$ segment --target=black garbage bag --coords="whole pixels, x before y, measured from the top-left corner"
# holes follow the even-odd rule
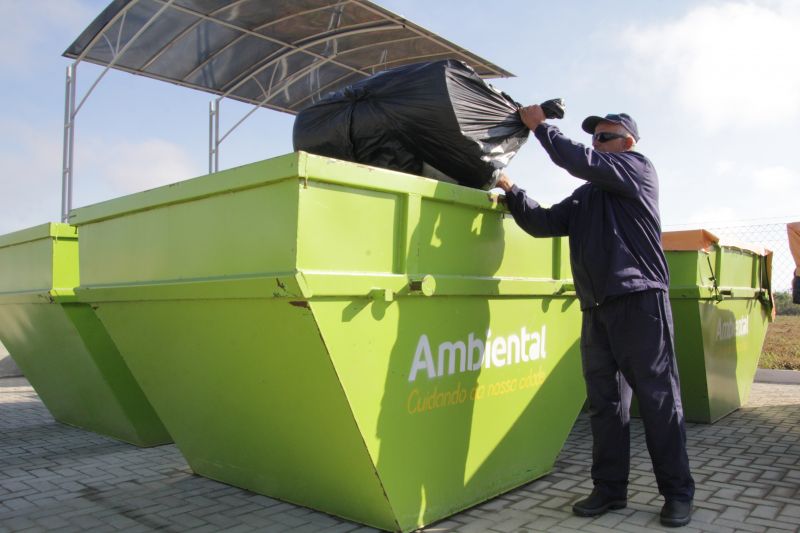
[[[494,186],[499,174],[526,141],[529,131],[521,121],[517,112],[520,105],[507,95],[489,85],[464,63],[455,59],[409,65],[384,71],[331,94],[299,113],[296,118],[293,133],[294,148],[316,154],[419,175],[423,175],[423,166],[432,167],[460,184],[475,188],[488,189]]]

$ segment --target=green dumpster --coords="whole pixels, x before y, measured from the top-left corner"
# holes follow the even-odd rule
[[[712,423],[739,408],[747,402],[759,359],[768,323],[772,318],[773,305],[770,285],[771,267],[771,253],[765,250],[720,244],[715,235],[703,230],[664,232],[663,241],[671,277],[670,294],[674,320],[676,352],[681,384],[683,406],[686,421]]]
[[[535,240],[522,233],[502,207],[489,201],[485,192],[300,152],[79,209],[71,219],[81,230],[82,281],[77,293],[81,301],[91,303],[193,470],[200,475],[388,530],[412,530],[549,473],[585,398],[578,347],[580,312],[569,277],[568,250],[565,240]]]
[[[53,223],[41,225],[0,237],[0,339],[55,419],[61,422],[113,437],[140,446],[149,446],[171,442],[169,435],[127,368],[106,331],[90,306],[76,301],[73,290],[79,283],[78,264],[78,232],[74,226]]]

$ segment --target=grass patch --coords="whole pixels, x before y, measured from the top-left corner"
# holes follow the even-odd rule
[[[800,370],[800,315],[778,315],[773,323],[769,323],[758,367],[766,369],[777,369]]]

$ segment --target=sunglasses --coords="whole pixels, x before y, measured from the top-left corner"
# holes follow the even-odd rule
[[[609,132],[601,132],[593,134],[593,139],[600,143],[605,143],[614,139],[627,138],[628,135]]]

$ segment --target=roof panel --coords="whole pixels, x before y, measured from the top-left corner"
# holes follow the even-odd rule
[[[230,7],[233,4],[237,3],[230,0],[176,0],[175,4],[181,7],[187,8],[202,14],[208,15],[216,11]]]
[[[408,64],[409,58],[422,57],[430,57],[435,55],[448,56],[452,53],[439,44],[407,31],[394,31],[395,39],[387,36],[385,42],[362,44],[353,40],[338,40],[337,58],[340,63],[366,69],[371,72],[386,69],[385,65],[393,64],[397,60]],[[315,47],[310,51],[319,51],[321,47]]]
[[[299,27],[305,26],[306,19],[321,10],[331,10],[331,3],[342,7],[349,7],[347,2],[333,2],[329,0],[272,0],[268,2],[261,0],[242,0],[242,2],[220,12],[218,18],[253,31],[257,31],[283,21],[292,21]]]
[[[316,67],[306,76],[294,78],[283,84],[284,90],[276,92],[269,100],[270,104],[286,108],[294,112],[298,112],[313,102],[305,99],[313,95],[320,94],[320,89],[329,86],[343,86],[363,78],[349,70],[330,63],[325,63]],[[350,76],[354,78],[350,81],[343,84],[340,82]],[[297,106],[296,102],[307,101],[304,105]],[[321,94],[327,94],[331,90],[324,90]]]
[[[148,70],[162,76],[171,76],[180,80],[186,80],[194,71],[199,69],[214,57],[236,40],[242,38],[241,32],[220,26],[208,21],[199,19],[196,25],[192,26],[182,37],[166,48],[162,54],[152,63]]]
[[[286,42],[296,42],[310,39],[323,34],[335,34],[352,27],[372,23],[386,22],[386,19],[373,12],[367,10],[355,3],[345,3],[305,12],[291,17],[282,17],[259,29],[259,33],[273,36]]]
[[[156,59],[172,45],[176,38],[180,38],[185,31],[195,24],[202,22],[198,18],[182,12],[171,10],[162,14],[143,32],[141,36],[131,43],[121,62],[125,66],[139,70],[146,68],[148,64]],[[139,30],[143,25],[157,10],[159,6],[155,4],[152,9],[148,9],[143,13],[136,9],[132,9],[125,22],[125,33]],[[137,14],[136,24],[131,24],[130,17]],[[145,13],[150,14],[147,18],[144,18]],[[181,58],[185,61],[189,58]]]
[[[282,48],[274,43],[256,38],[249,35],[245,35],[238,39],[235,46],[223,48],[201,67],[191,75],[181,80],[205,86],[218,92],[223,93],[240,81],[249,70],[254,68],[260,61],[273,56]]]
[[[301,52],[295,52],[285,56],[257,74],[248,78],[256,83],[242,86],[242,90],[235,91],[238,96],[260,101],[279,92],[288,90],[291,85],[299,79],[310,74],[314,70],[323,66],[323,60]],[[261,89],[256,93],[251,92],[255,85]]]
[[[512,76],[495,65],[367,0],[175,0],[114,0],[63,54],[68,57],[80,59],[163,80],[279,110],[295,113],[321,96],[380,70],[414,62],[445,58],[459,59],[470,65],[483,77]]]

